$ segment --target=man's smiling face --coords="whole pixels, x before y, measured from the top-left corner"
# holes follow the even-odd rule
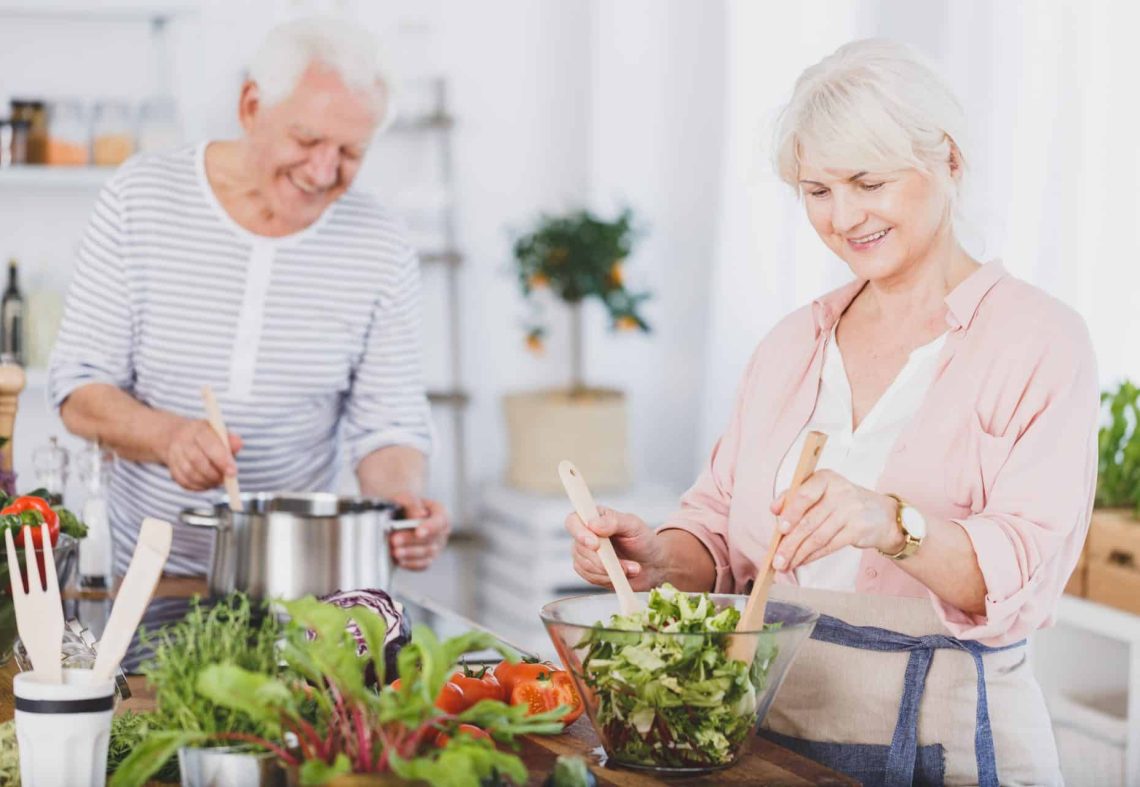
[[[282,101],[267,107],[258,103],[255,85],[251,100],[249,84],[243,97],[243,118],[256,185],[272,214],[292,230],[297,231],[315,222],[327,207],[347,190],[357,173],[385,110],[386,91],[360,91],[347,86],[338,74],[316,62],[307,68],[291,94]]]

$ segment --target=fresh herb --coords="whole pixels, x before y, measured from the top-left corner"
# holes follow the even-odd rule
[[[19,787],[20,782],[19,752],[14,720],[9,720],[0,724],[0,785]]]
[[[278,661],[276,643],[281,634],[281,625],[265,605],[254,605],[245,594],[236,593],[211,606],[203,606],[197,598],[193,599],[186,617],[153,633],[143,632],[140,644],[153,651],[153,656],[142,665],[141,671],[155,691],[155,711],[151,719],[152,729],[202,733],[206,735],[222,732],[262,735],[268,733],[267,727],[243,712],[213,701],[197,690],[200,675],[207,666],[217,663],[229,663],[247,670],[268,674],[276,673]]]
[[[1125,379],[1116,390],[1103,392],[1100,398],[1108,420],[1100,429],[1098,437],[1098,469],[1097,488],[1095,501],[1098,507],[1131,507],[1140,518],[1140,389]]]
[[[551,774],[544,783],[542,787],[595,787],[597,779],[589,769],[584,759],[577,756],[559,755]]]
[[[106,770],[109,775],[116,772],[124,760],[154,732],[154,720],[152,714],[140,714],[129,710],[112,718]],[[153,780],[161,782],[179,782],[180,772],[177,760],[172,758],[165,762],[162,768],[153,775]]]
[[[767,672],[778,651],[773,635],[761,634],[753,666],[728,658],[727,646],[741,614],[732,606],[719,609],[708,594],[686,594],[666,585],[651,591],[646,610],[627,616],[615,615],[607,625],[599,624],[583,638],[579,646],[589,648],[582,664],[584,680],[598,698],[596,720],[619,761],[673,767],[726,765],[731,762],[741,744],[755,727],[759,696],[767,683]]]
[[[348,773],[394,774],[404,778],[457,787],[478,787],[483,779],[508,778],[519,784],[526,783],[526,770],[517,756],[496,749],[492,742],[457,733],[460,724],[475,724],[506,745],[522,734],[560,732],[562,711],[527,717],[527,708],[487,699],[456,715],[435,708],[434,701],[463,654],[492,647],[511,657],[492,637],[477,632],[440,642],[426,627],[415,627],[411,644],[401,650],[397,659],[400,687],[384,686],[386,621],[363,607],[343,609],[308,598],[280,605],[291,619],[281,635],[280,668],[249,669],[231,660],[202,661],[196,686],[198,696],[256,724],[260,731],[173,732],[150,736],[124,763],[111,782],[116,787],[142,784],[157,764],[174,754],[180,746],[206,741],[253,744],[273,752],[284,765],[297,768],[301,784],[319,784]],[[348,627],[354,621],[367,646],[363,654]],[[380,689],[369,686],[364,678],[369,666],[379,678]],[[450,736],[444,747],[434,744],[438,732]]]

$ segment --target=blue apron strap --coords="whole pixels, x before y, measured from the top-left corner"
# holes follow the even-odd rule
[[[890,787],[908,787],[913,784],[915,764],[917,757],[917,726],[919,710],[927,676],[933,657],[933,649],[919,648],[910,651],[904,679],[904,688],[887,760],[884,784]]]
[[[917,752],[917,727],[919,711],[935,649],[955,649],[968,652],[973,658],[977,673],[977,693],[975,747],[979,784],[983,787],[999,787],[993,738],[988,709],[983,655],[1025,646],[1025,640],[1001,647],[988,647],[974,641],[964,641],[945,635],[915,637],[875,627],[855,626],[828,615],[821,615],[811,638],[820,641],[858,649],[886,652],[910,652],[904,679],[904,688],[887,761],[884,784],[905,786],[912,784]]]
[[[965,643],[974,660],[978,676],[978,690],[976,716],[975,750],[978,772],[979,787],[999,787],[996,764],[996,756],[988,708],[988,702],[982,653],[970,646],[978,643]]]

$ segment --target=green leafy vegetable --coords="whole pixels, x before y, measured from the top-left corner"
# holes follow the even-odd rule
[[[14,787],[19,787],[20,783],[19,754],[14,720],[10,720],[0,724],[0,785],[10,785]]]
[[[278,658],[276,643],[281,634],[281,624],[265,607],[256,608],[245,594],[237,593],[211,607],[203,607],[195,598],[186,617],[179,622],[142,636],[142,644],[153,649],[153,655],[142,667],[142,672],[155,690],[155,711],[151,718],[152,729],[193,732],[209,734],[220,732],[262,735],[268,732],[263,724],[242,711],[213,702],[197,691],[199,674],[211,663],[229,663],[254,672],[272,674],[277,671]]]
[[[197,690],[200,674],[212,663],[226,662],[257,673],[274,674],[278,671],[277,641],[281,633],[281,625],[266,607],[255,608],[245,594],[235,593],[210,608],[203,608],[195,598],[186,617],[178,622],[154,632],[142,632],[142,645],[153,649],[153,656],[141,666],[143,674],[155,690],[155,711],[146,717],[145,744],[136,746],[127,754],[112,780],[115,785],[143,784],[156,771],[178,774],[177,749],[192,743],[226,745],[234,740],[215,740],[212,736],[223,734],[252,737],[271,735],[278,731],[274,720],[257,719],[237,708],[217,703]]]
[[[719,609],[708,594],[686,594],[666,585],[651,592],[646,610],[629,616],[615,615],[606,627],[599,623],[580,643],[589,648],[583,662],[584,679],[598,697],[597,720],[618,760],[648,765],[679,767],[703,767],[730,764],[744,739],[754,731],[759,697],[767,682],[767,673],[778,652],[774,636],[761,633],[753,666],[729,658],[725,651],[741,614],[733,606]]]
[[[577,756],[560,755],[556,760],[554,769],[544,784],[544,787],[594,787],[597,783],[596,777],[591,773],[584,759]]]
[[[1140,517],[1140,388],[1125,379],[1115,391],[1102,392],[1101,399],[1107,419],[1098,434],[1098,447],[1099,451],[1096,502],[1097,507],[1129,507]]]
[[[128,757],[145,742],[149,743],[155,737],[167,734],[154,731],[152,714],[140,714],[128,711],[114,717],[112,721],[107,761],[107,774],[114,774]],[[153,779],[162,782],[179,782],[180,776],[177,762],[170,754],[155,762],[148,772],[154,774]]]

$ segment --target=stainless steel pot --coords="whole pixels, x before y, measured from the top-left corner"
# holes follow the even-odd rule
[[[420,520],[401,519],[402,509],[392,502],[374,498],[341,497],[326,493],[294,494],[259,494],[242,494],[244,512],[233,512],[227,503],[220,503],[211,508],[183,510],[179,517],[182,524],[216,531],[209,581],[210,593],[217,596],[239,589],[256,598],[298,598],[308,594],[320,595],[342,589],[389,587],[393,567],[387,537],[393,530],[414,528]]]

